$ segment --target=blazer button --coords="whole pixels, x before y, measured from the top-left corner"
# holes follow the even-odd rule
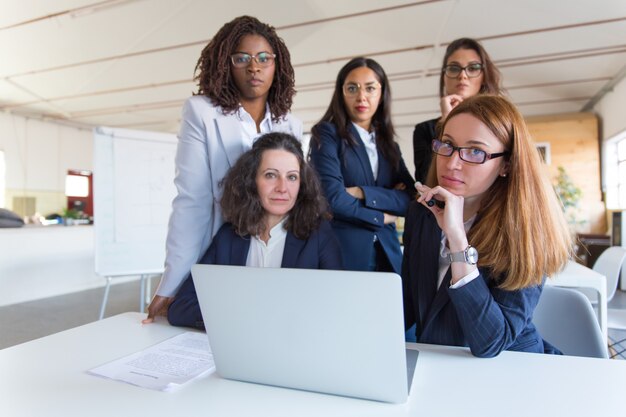
[[[378,218],[374,218],[374,222],[377,223],[378,223]]]
[[[372,203],[374,205],[376,205],[376,200],[373,200]]]

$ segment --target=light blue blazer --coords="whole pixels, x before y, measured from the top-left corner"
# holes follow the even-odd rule
[[[221,194],[219,183],[236,161],[249,147],[244,139],[247,135],[237,114],[224,114],[221,108],[213,104],[207,96],[195,95],[186,100],[183,109],[175,163],[176,170],[174,183],[177,189],[177,195],[172,202],[172,212],[169,220],[166,250],[165,271],[156,294],[163,296],[174,296],[185,278],[189,275],[191,266],[197,262],[207,249],[223,222],[221,211],[218,201]],[[289,133],[301,140],[302,134],[302,123],[297,119],[289,114],[278,122],[272,122],[272,131]]]

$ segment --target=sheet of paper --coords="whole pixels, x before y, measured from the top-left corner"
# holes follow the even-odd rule
[[[90,374],[116,380],[151,389],[163,391],[171,391],[177,389],[190,380],[209,374],[215,370],[213,358],[206,333],[185,332],[144,350],[113,361],[87,371]]]

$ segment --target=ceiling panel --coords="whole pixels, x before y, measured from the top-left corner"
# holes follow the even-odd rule
[[[418,1],[342,0],[307,0],[298,2],[233,0],[224,8],[204,0],[1,0],[0,31],[0,110],[83,125],[105,125],[177,132],[182,101],[196,89],[192,80],[195,64],[203,46],[224,23],[239,15],[250,14],[274,25],[289,47],[296,73],[296,95],[292,112],[304,121],[306,129],[319,120],[329,103],[336,74],[350,57],[366,54],[382,64],[392,82],[394,122],[406,127],[438,115],[438,74],[446,44],[461,35],[480,39],[502,72],[504,86],[525,116],[578,111],[626,66],[626,0],[525,0],[426,0]]]

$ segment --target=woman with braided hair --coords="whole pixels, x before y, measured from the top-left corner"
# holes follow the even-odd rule
[[[198,92],[184,103],[177,151],[175,184],[178,192],[173,202],[173,209],[169,222],[166,250],[165,271],[156,293],[148,309],[148,316],[143,323],[151,323],[156,316],[164,315],[182,283],[189,275],[191,267],[205,252],[224,221],[218,201],[221,193],[218,184],[241,155],[251,148],[256,139],[263,134],[276,131],[289,133],[300,139],[302,135],[302,123],[289,114],[294,94],[294,74],[288,49],[273,27],[261,22],[253,17],[241,16],[224,25],[203,50],[196,66],[195,80],[198,84]]]

